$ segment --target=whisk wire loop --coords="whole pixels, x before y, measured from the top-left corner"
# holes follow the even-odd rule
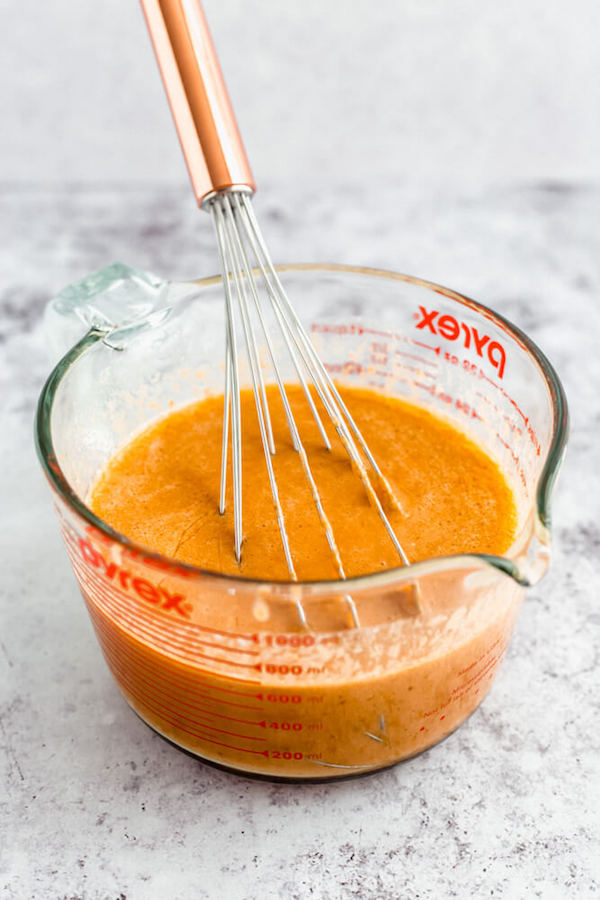
[[[276,306],[278,301],[283,306],[293,328],[292,333],[321,400],[344,446],[357,470],[363,484],[371,501],[375,506],[387,532],[403,564],[408,565],[409,561],[384,510],[381,502],[371,482],[366,468],[350,431],[354,434],[383,491],[396,509],[403,513],[401,504],[388,481],[381,471],[364,438],[311,342],[284,290],[265,243],[249,197],[242,195],[239,202],[243,206],[255,240],[253,245],[260,249],[263,259],[259,265],[272,300]],[[276,293],[271,284],[271,279],[276,289]]]
[[[252,322],[258,319],[283,406],[291,440],[298,455],[341,579],[346,578],[340,554],[319,494],[285,389],[284,374],[291,363],[326,449],[332,446],[323,419],[329,418],[382,521],[403,563],[409,563],[388,519],[371,479],[397,509],[401,508],[388,481],[384,477],[288,299],[267,250],[250,202],[254,183],[202,9],[197,2],[141,0],[199,206],[210,211],[217,237],[225,299],[225,376],[219,512],[226,513],[229,446],[231,441],[231,455],[235,557],[241,563],[243,543],[242,498],[242,434],[240,386],[240,360],[235,326],[241,324],[273,502],[290,578],[297,580],[272,461],[276,449],[261,356],[262,344]],[[287,364],[281,365],[265,320],[274,319],[287,353]],[[358,613],[351,596],[344,597],[352,623],[359,627]],[[307,619],[299,598],[295,603],[302,626],[307,627]],[[326,416],[316,407],[317,398],[323,406]],[[298,587],[293,597],[302,595]]]
[[[267,252],[260,232],[256,231],[248,214],[252,209],[251,205],[243,202],[247,197],[236,192],[233,197],[236,218],[247,238],[264,280],[276,319],[289,355],[310,408],[314,420],[318,428],[325,447],[329,450],[332,447],[315,404],[297,356],[290,339],[288,328],[278,304],[276,295],[271,286],[268,272],[263,265],[261,254]],[[271,353],[271,360],[275,371],[278,375],[279,368],[272,350],[266,327],[261,313],[259,313],[262,325]],[[278,378],[279,389],[287,412],[290,405],[284,400],[285,394],[282,381]],[[287,417],[289,424],[293,419],[291,412]],[[257,297],[257,306],[260,310],[260,303]],[[310,369],[307,365],[307,370],[310,376]]]
[[[252,322],[251,307],[256,313],[283,406],[292,444],[296,450],[340,579],[345,580],[346,576],[341,557],[285,388],[284,377],[265,318],[267,308],[275,320],[325,447],[331,450],[331,444],[315,402],[309,383],[315,390],[372,503],[375,507],[402,562],[408,565],[408,560],[387,516],[367,468],[369,464],[379,485],[397,509],[401,507],[390,485],[383,475],[287,297],[264,242],[248,194],[240,191],[216,193],[209,205],[217,237],[225,295],[226,327],[226,354],[221,475],[219,511],[225,513],[230,421],[231,428],[235,558],[241,563],[243,539],[242,514],[242,468],[240,380],[240,363],[235,321],[241,321],[260,434],[273,503],[289,575],[293,582],[297,579],[272,459],[276,448],[256,332]],[[360,627],[359,617],[352,597],[348,594],[344,597],[353,626]],[[296,604],[301,625],[307,628],[307,618],[301,602],[298,598]],[[259,290],[255,278],[258,270],[262,278],[263,289]]]
[[[225,238],[223,215],[219,206],[215,204],[213,219],[219,251],[224,286],[226,310],[226,367],[229,371],[231,410],[233,490],[234,502],[234,542],[236,559],[240,563],[243,535],[242,504],[241,419],[240,388],[237,360],[237,343],[234,323],[233,300],[229,275],[230,269],[230,260],[227,254],[227,244]],[[224,511],[225,505],[224,500],[225,486],[222,482],[222,492],[221,503]],[[228,443],[225,438],[224,444],[225,464],[227,459]]]

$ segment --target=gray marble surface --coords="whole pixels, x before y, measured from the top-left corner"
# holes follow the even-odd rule
[[[568,16],[561,0],[506,0],[502,2],[419,0],[302,0],[301,4],[271,0],[204,0],[203,4],[255,175],[269,173],[304,182],[321,172],[353,178],[368,172],[386,178],[402,174],[451,177],[457,172],[477,172],[480,177],[532,174],[559,177],[600,177],[600,71],[597,37],[600,25],[598,0],[578,0]],[[4,42],[0,63],[0,112],[5,135],[1,150],[3,179],[60,181],[66,177],[89,181],[117,180],[185,181],[181,156],[139,3],[108,0],[98,3],[63,0],[4,0],[0,5]]]
[[[526,330],[548,354],[564,382],[572,413],[572,437],[554,504],[554,558],[549,574],[527,596],[508,655],[486,702],[456,734],[419,758],[377,775],[338,785],[288,786],[259,783],[213,770],[166,745],[128,710],[104,665],[59,537],[48,492],[33,451],[32,422],[36,398],[49,368],[40,315],[47,297],[74,279],[116,259],[178,278],[212,273],[216,259],[209,223],[184,190],[114,187],[3,188],[0,224],[0,440],[2,444],[0,538],[3,577],[0,586],[0,896],[9,900],[60,898],[72,900],[315,898],[556,898],[592,896],[600,889],[599,739],[600,503],[598,436],[600,425],[600,190],[592,186],[550,183],[413,187],[401,181],[371,192],[345,183],[291,186],[271,181],[257,198],[257,209],[277,261],[342,261],[406,271],[452,286],[492,306]]]

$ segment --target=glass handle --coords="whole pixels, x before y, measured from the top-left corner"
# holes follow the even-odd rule
[[[173,290],[173,284],[147,272],[137,270],[116,262],[66,287],[47,304],[45,315],[45,329],[50,351],[58,360],[92,328],[107,334],[150,323],[152,316],[158,312],[167,313],[181,292]],[[189,294],[189,284],[185,290]]]
[[[545,574],[548,569],[551,558],[551,537],[548,529],[534,513],[534,523],[533,532],[522,555],[514,561],[519,572],[521,582],[529,587],[536,585]]]

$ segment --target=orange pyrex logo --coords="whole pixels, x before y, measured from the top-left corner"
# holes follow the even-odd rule
[[[467,349],[473,347],[480,358],[486,358],[492,366],[497,370],[499,379],[503,379],[506,361],[506,353],[501,344],[486,334],[480,335],[477,328],[457,319],[449,314],[440,314],[438,310],[429,311],[421,304],[418,308],[419,312],[415,314],[415,327],[450,341],[460,340],[463,346]]]

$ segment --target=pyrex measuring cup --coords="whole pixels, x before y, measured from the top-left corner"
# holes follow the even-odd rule
[[[336,266],[285,266],[279,270],[322,359],[339,385],[370,387],[415,402],[454,422],[496,458],[515,492],[519,522],[517,539],[505,557],[478,555],[439,558],[347,581],[293,584],[233,578],[182,564],[135,544],[97,518],[85,504],[90,485],[107,460],[138,431],[171,409],[223,389],[223,290],[219,278],[178,285],[116,264],[64,290],[48,307],[49,332],[60,342],[73,345],[52,372],[40,398],[36,430],[39,455],[50,482],[65,544],[107,662],[128,703],[156,731],[200,758],[239,772],[291,780],[337,778],[379,769],[416,754],[448,735],[470,715],[488,691],[508,644],[524,587],[540,579],[549,561],[549,500],[566,442],[567,414],[563,391],[551,365],[528,338],[493,312],[454,292],[417,279],[388,272]],[[349,591],[357,608],[361,627],[353,626],[344,597]],[[309,623],[303,627],[298,615],[299,600]]]

